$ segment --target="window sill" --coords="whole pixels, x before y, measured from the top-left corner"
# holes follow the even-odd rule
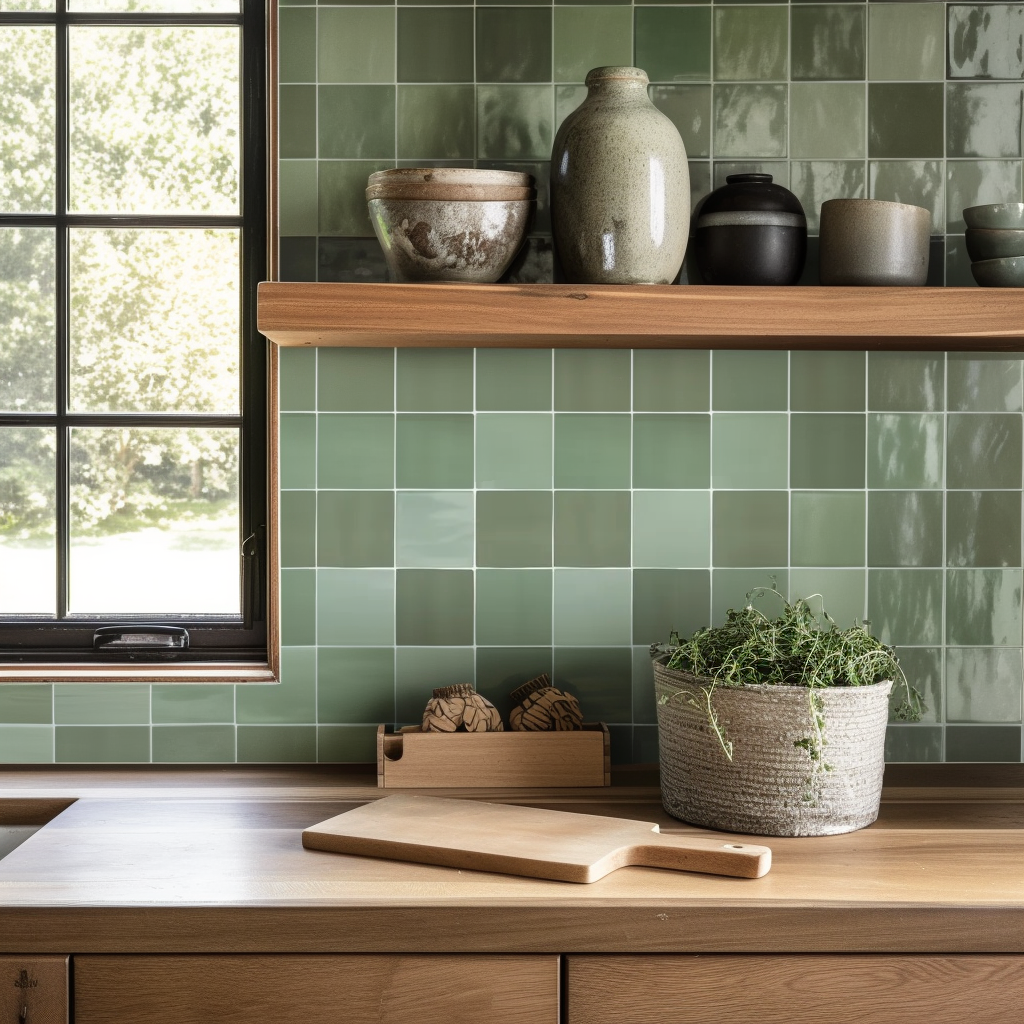
[[[136,664],[114,663],[79,664],[41,663],[0,666],[0,685],[12,683],[170,683],[189,684],[212,683],[248,683],[269,684],[279,682],[269,664],[237,662],[208,663],[194,662],[175,664]]]

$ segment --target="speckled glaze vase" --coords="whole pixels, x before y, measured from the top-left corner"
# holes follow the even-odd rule
[[[588,97],[562,124],[555,138],[551,164],[551,212],[556,250],[566,279],[574,283],[627,284],[665,284],[675,281],[685,256],[690,216],[690,189],[686,152],[677,128],[648,98],[646,72],[632,67],[601,67],[588,72]]]

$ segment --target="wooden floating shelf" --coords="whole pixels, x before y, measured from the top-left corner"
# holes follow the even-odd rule
[[[948,350],[1024,351],[1024,289],[639,286],[291,283],[266,282],[259,285],[258,330],[281,346],[419,347],[718,348]]]

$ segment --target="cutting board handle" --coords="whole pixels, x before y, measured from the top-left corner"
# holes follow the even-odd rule
[[[760,878],[768,872],[771,865],[772,853],[770,848],[726,839],[710,839],[652,833],[650,839],[631,847],[626,864],[707,873],[746,878]]]

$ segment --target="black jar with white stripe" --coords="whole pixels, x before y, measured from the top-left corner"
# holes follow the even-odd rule
[[[800,278],[805,263],[807,244],[807,226],[803,209],[795,194],[775,183],[769,173],[743,173],[728,175],[726,185],[708,195],[697,214],[694,242],[697,266],[705,283],[729,285],[795,285]]]

